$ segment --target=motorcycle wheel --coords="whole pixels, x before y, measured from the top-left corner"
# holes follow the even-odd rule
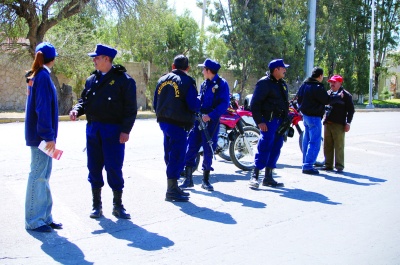
[[[302,145],[304,135],[304,131],[302,131],[299,137],[299,145],[301,152],[303,152]]]
[[[254,160],[257,149],[258,142],[260,138],[260,131],[255,127],[251,126],[247,126],[243,128],[244,130],[244,135],[239,135],[234,141],[230,143],[229,148],[230,156],[234,164],[239,168],[246,171],[251,171],[254,167]],[[252,156],[245,146],[244,136],[249,143],[253,153]]]

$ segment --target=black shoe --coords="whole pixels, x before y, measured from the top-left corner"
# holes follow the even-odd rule
[[[53,222],[48,225],[53,229],[62,229],[62,223],[57,223]]]
[[[166,194],[165,201],[170,201],[183,202],[187,202],[189,201],[189,197],[188,196],[184,196],[175,191],[170,191],[169,193],[167,190]]]
[[[40,232],[52,232],[52,228],[48,225],[43,225],[34,229],[31,229],[31,231]]]
[[[306,169],[301,171],[303,172],[301,173],[305,174],[314,175],[318,175],[319,173],[319,171],[315,169]]]
[[[131,219],[131,218],[130,214],[126,213],[126,211],[123,206],[124,205],[114,205],[113,211],[112,213],[115,217],[125,219]]]
[[[332,169],[334,168],[330,167],[325,166],[321,168],[321,170],[330,171],[334,170]]]
[[[343,172],[343,168],[338,168],[336,169],[338,173],[342,173]]]
[[[102,208],[100,207],[94,207],[92,210],[91,215],[90,213],[90,218],[95,218],[93,219],[100,218],[102,215]]]
[[[213,187],[208,180],[203,180],[202,183],[201,189],[202,188],[208,191],[214,191],[214,188]]]
[[[190,196],[190,193],[184,191],[180,188],[178,186],[178,191],[180,195],[188,197]]]
[[[263,186],[276,187],[283,187],[284,185],[285,184],[277,182],[274,180],[268,180],[264,181],[264,179],[262,183]]]

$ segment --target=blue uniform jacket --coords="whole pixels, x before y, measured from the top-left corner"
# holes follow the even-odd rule
[[[220,116],[226,111],[229,105],[229,86],[226,80],[222,78],[218,74],[211,80],[207,80],[203,81],[200,91],[201,109],[200,108],[201,113],[206,114],[213,120],[219,120]]]
[[[288,111],[289,107],[288,98],[288,91],[286,83],[283,79],[277,80],[272,76],[268,75],[260,79],[256,84],[255,88],[251,102],[251,109],[254,120],[256,124],[261,124],[259,123],[270,121],[274,118],[286,118]]]
[[[58,130],[58,105],[56,89],[50,77],[50,72],[43,67],[30,82],[27,88],[27,93],[25,125],[25,137],[27,146],[38,146],[42,140],[49,141],[56,141]]]
[[[93,72],[91,76],[86,81],[85,87],[77,104],[72,108],[78,111],[78,116],[85,114],[88,122],[95,121],[106,123],[117,124],[121,124],[121,131],[129,134],[135,122],[137,114],[136,84],[134,79],[126,73],[126,69],[120,65],[113,65],[110,71],[103,76],[97,71]]]

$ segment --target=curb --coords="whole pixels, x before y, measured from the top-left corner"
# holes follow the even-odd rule
[[[24,122],[25,122],[25,114],[23,113],[19,113],[21,114],[15,116],[21,116],[19,117],[1,117],[2,115],[2,113],[0,113],[0,124],[5,123]],[[137,117],[137,119],[149,119],[156,118],[156,117],[155,113],[151,112],[142,112],[144,113],[138,112]],[[61,115],[63,116],[59,116],[59,121],[70,121],[70,119],[68,115]],[[86,120],[86,116],[85,115],[81,115],[78,120]]]

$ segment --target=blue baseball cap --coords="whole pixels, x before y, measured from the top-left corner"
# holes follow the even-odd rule
[[[211,59],[207,58],[204,62],[203,64],[198,64],[198,66],[202,67],[206,67],[215,71],[218,71],[220,68],[221,67],[219,63]]]
[[[270,70],[272,70],[278,67],[282,67],[287,68],[291,65],[284,64],[283,59],[275,59],[270,62],[268,66]]]
[[[39,52],[39,51],[43,53],[44,59],[52,59],[59,55],[57,53],[55,48],[51,43],[47,42],[42,42],[36,46],[35,53]]]
[[[117,50],[109,46],[101,44],[97,44],[96,47],[95,51],[91,53],[89,53],[87,54],[91,57],[94,57],[102,55],[107,56],[113,58],[116,56],[117,52]]]

